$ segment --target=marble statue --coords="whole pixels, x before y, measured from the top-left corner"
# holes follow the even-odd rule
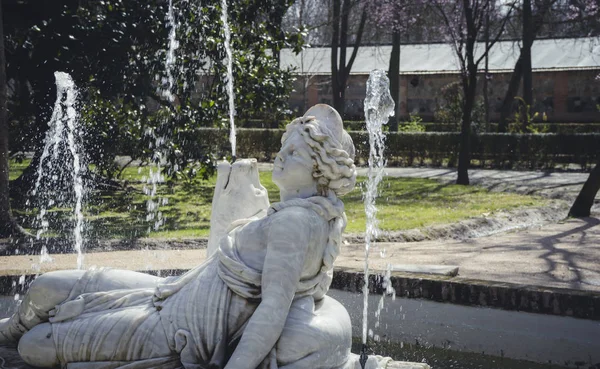
[[[23,360],[32,366],[101,369],[183,368],[188,369],[217,368],[236,369],[268,368],[307,369],[360,368],[357,355],[350,353],[351,325],[346,308],[326,295],[332,280],[333,264],[340,250],[342,233],[346,225],[344,206],[339,197],[353,189],[356,181],[353,142],[343,127],[339,114],[328,105],[317,105],[288,125],[282,140],[282,147],[275,160],[272,176],[281,193],[281,201],[269,206],[266,191],[259,183],[255,160],[245,160],[220,166],[213,210],[215,231],[207,261],[181,276],[162,278],[135,272],[111,269],[58,271],[44,274],[33,282],[17,313],[11,317],[0,321],[0,344],[16,344]],[[366,364],[367,368],[394,367],[390,359],[372,356]]]
[[[217,178],[212,203],[209,238],[207,248],[207,256],[213,255],[218,249],[221,238],[226,235],[228,229],[233,222],[240,219],[247,219],[253,217],[259,218],[265,216],[270,204],[267,191],[262,185],[259,180],[257,163],[256,159],[240,159],[231,164],[226,161],[220,162],[217,167]]]

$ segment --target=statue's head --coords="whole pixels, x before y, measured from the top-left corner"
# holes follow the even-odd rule
[[[282,138],[282,148],[275,161],[273,178],[286,175],[292,177],[287,179],[298,183],[305,181],[316,181],[317,189],[320,195],[328,195],[330,191],[340,196],[349,192],[354,188],[356,180],[356,169],[354,163],[355,148],[349,134],[344,130],[342,120],[337,111],[328,105],[318,104],[309,109],[303,117],[295,119],[287,126]],[[282,164],[284,160],[290,160],[286,163],[285,174]],[[278,169],[282,170],[282,174],[277,174]]]

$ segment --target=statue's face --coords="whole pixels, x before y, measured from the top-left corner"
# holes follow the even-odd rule
[[[281,149],[275,158],[272,176],[273,182],[282,190],[289,192],[305,189],[315,186],[316,182],[313,176],[313,160],[311,157],[311,149],[298,131],[292,131],[284,142]]]

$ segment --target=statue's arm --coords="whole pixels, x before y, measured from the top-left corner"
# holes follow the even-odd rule
[[[257,367],[275,345],[281,334],[301,275],[310,239],[310,229],[307,217],[311,215],[306,209],[288,208],[272,220],[268,234],[267,252],[264,263],[262,278],[262,298],[261,302],[250,319],[238,345],[225,369],[244,369]]]

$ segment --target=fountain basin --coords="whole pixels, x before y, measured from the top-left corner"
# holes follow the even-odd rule
[[[379,335],[380,343],[373,343],[375,352],[404,360],[418,361],[424,359],[436,368],[442,368],[451,361],[449,357],[460,358],[461,368],[471,368],[467,362],[503,362],[506,368],[540,368],[549,362],[558,364],[562,367],[577,367],[576,363],[596,364],[599,360],[600,344],[596,339],[600,334],[600,309],[591,315],[584,316],[582,306],[591,306],[600,299],[600,294],[594,292],[520,285],[515,283],[482,281],[458,277],[393,273],[392,282],[399,297],[394,300],[387,298],[381,314],[379,327],[370,326],[374,335]],[[205,258],[205,249],[193,250],[120,251],[87,254],[90,265],[122,267],[125,262],[132,269],[165,276],[182,273]],[[359,292],[364,279],[360,270],[343,266],[345,258],[341,259],[335,272],[330,295],[340,301],[347,309],[352,320],[354,338],[361,337],[362,296]],[[14,299],[8,294],[17,292],[22,274],[27,272],[27,259],[23,259],[21,272],[14,269],[0,278],[0,293],[6,296],[0,300],[0,311],[6,315],[13,311]],[[381,288],[377,275],[372,275],[369,320],[375,322],[374,311],[379,301]],[[534,314],[523,310],[533,311],[535,304],[525,305],[526,299],[531,302],[547,300],[561,308],[556,312],[539,308]],[[61,263],[72,264],[73,255],[54,255],[56,268],[61,268]],[[24,280],[25,284],[35,276],[28,274]],[[510,298],[503,300],[497,292],[503,290],[502,295]],[[511,297],[515,300],[513,304],[505,304]],[[577,314],[578,318],[558,315]],[[18,265],[14,256],[10,265]]]

